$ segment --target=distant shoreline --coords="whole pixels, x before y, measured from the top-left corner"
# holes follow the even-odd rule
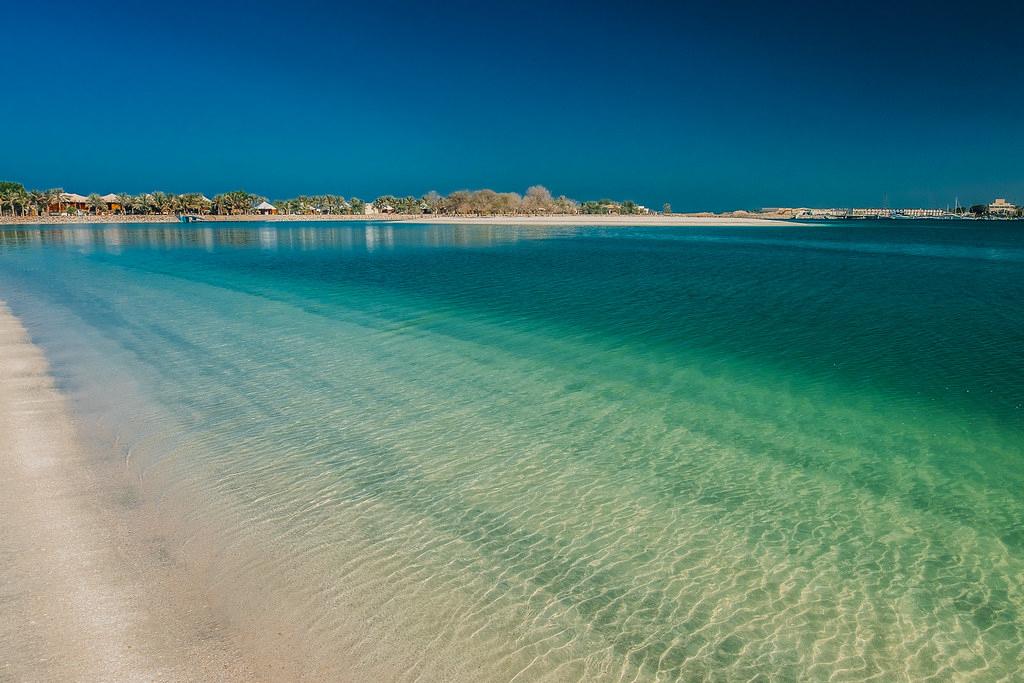
[[[696,215],[600,215],[492,216],[457,216],[382,214],[360,215],[204,215],[198,223],[295,222],[387,222],[435,224],[567,226],[680,226],[735,225],[779,225],[790,221],[777,219]],[[64,225],[87,224],[167,224],[180,222],[176,215],[88,215],[84,216],[0,216],[0,225]]]

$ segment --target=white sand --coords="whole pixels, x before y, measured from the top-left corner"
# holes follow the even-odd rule
[[[570,226],[713,226],[733,225],[738,226],[770,225],[783,226],[789,224],[789,221],[754,218],[722,217],[718,216],[648,215],[619,216],[615,215],[554,215],[550,216],[499,216],[477,217],[427,216],[401,217],[402,222],[419,223],[501,225]]]
[[[695,215],[641,215],[631,216],[597,215],[505,216],[447,216],[378,214],[374,215],[277,215],[202,216],[203,222],[210,223],[237,222],[324,222],[367,221],[422,223],[495,225],[582,226],[590,225],[613,226],[642,226],[785,225],[790,221],[773,219]],[[0,225],[79,224],[113,224],[178,223],[178,217],[171,215],[103,215],[74,217],[60,216],[28,217],[0,217]]]
[[[80,444],[63,396],[54,387],[45,357],[7,306],[0,300],[0,543],[0,681],[247,681],[257,679],[236,648],[233,637],[214,620],[200,592],[189,585],[184,572],[167,553],[160,538],[147,535],[147,524],[133,518],[140,508],[123,464],[109,454],[104,458],[89,454]]]

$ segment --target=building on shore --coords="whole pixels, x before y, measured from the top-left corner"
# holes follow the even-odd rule
[[[261,203],[257,205],[254,209],[255,213],[261,215],[276,215],[278,212],[278,208],[266,201],[262,201]]]
[[[85,212],[89,210],[88,197],[79,194],[66,192],[61,194],[57,202],[48,207],[48,212]]]
[[[106,204],[107,211],[114,213],[124,210],[122,198],[114,193],[110,193],[105,195],[101,196],[101,200]]]
[[[886,208],[855,208],[849,210],[849,217],[855,218],[878,219],[886,219],[891,218],[893,214],[893,210]]]
[[[988,214],[994,216],[1002,216],[1011,217],[1016,215],[1017,209],[1016,205],[1008,202],[1003,198],[998,198],[988,205]]]
[[[830,208],[784,207],[765,207],[760,210],[759,215],[763,217],[830,220],[849,219],[872,219],[877,220],[911,218],[937,218],[946,219],[955,218],[962,214],[947,209],[925,208],[892,208],[864,207],[850,208],[834,207]],[[992,210],[993,215],[1014,216],[1016,208],[1013,204],[1000,204],[1000,214]]]
[[[100,200],[105,206],[103,211],[98,210],[91,202],[89,197],[74,193],[65,192],[60,194],[58,200],[49,204],[47,210],[51,213],[68,213],[75,214],[86,213],[123,212],[124,208],[121,197],[112,193],[101,196]]]

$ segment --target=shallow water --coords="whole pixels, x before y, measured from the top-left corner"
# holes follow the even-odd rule
[[[541,228],[368,224],[219,227],[117,226],[0,229],[0,293],[47,354],[84,422],[107,429],[179,542],[178,551],[208,582],[222,612],[254,638],[287,641],[306,674],[411,680],[923,680],[1012,680],[1024,655],[1024,232],[1016,226],[924,222],[910,226],[871,223],[773,228]]]

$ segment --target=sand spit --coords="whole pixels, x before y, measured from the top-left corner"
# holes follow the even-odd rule
[[[720,226],[787,225],[787,221],[763,219],[716,216],[662,215],[553,215],[549,216],[495,216],[481,217],[459,216],[421,216],[403,217],[401,221],[412,223],[468,224],[479,225],[553,226],[615,226],[626,227],[661,226]]]
[[[183,579],[185,574],[169,555],[162,540],[145,531],[149,526],[131,518],[140,507],[122,462],[110,454],[105,458],[89,454],[80,444],[63,396],[54,386],[45,357],[7,306],[0,300],[0,483],[0,615],[0,681],[249,681],[257,679],[228,634],[212,616],[200,592]]]
[[[268,215],[202,216],[202,223],[273,222],[400,222],[404,223],[536,226],[724,226],[784,225],[789,221],[773,219],[696,215],[636,215],[632,216],[602,215],[499,216],[454,216],[377,214],[379,215]],[[0,225],[129,224],[174,223],[180,222],[175,215],[102,215],[86,216],[0,217]]]

